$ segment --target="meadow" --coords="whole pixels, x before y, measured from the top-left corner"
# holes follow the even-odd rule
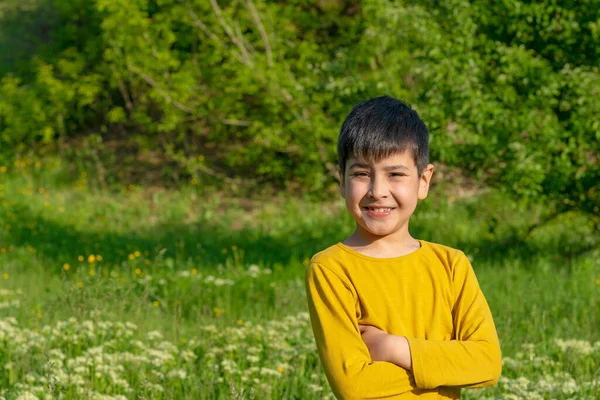
[[[284,197],[251,200],[223,198],[192,183],[180,190],[130,186],[110,191],[97,187],[85,172],[70,180],[60,159],[20,160],[0,166],[0,399],[333,399],[316,354],[306,307],[303,277],[310,255],[344,238],[354,228],[340,201],[321,203]],[[463,391],[465,399],[600,399],[600,285],[599,250],[579,251],[598,241],[585,217],[571,213],[542,226],[520,241],[508,240],[536,217],[536,210],[523,210],[503,195],[487,191],[462,196],[441,184],[434,188],[429,199],[420,204],[411,226],[414,237],[458,247],[470,257],[494,315],[503,351],[503,375],[497,387]]]

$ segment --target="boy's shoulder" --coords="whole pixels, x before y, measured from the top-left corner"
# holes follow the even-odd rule
[[[331,268],[335,268],[336,264],[337,265],[343,264],[347,259],[347,255],[340,243],[337,243],[317,253],[311,258],[310,262],[311,266],[317,264]]]
[[[446,245],[420,240],[422,247],[426,247],[429,251],[429,252],[434,254],[441,259],[451,262],[463,258],[467,258],[463,251]]]

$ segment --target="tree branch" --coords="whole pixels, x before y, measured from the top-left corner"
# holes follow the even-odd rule
[[[219,37],[209,30],[207,26],[200,20],[195,12],[188,6],[186,8],[189,14],[193,21],[194,25],[201,29],[206,35],[220,46],[225,47],[225,44]],[[242,55],[235,51],[231,53],[243,64],[245,64],[245,60],[243,59]]]
[[[271,67],[273,66],[272,52],[268,36],[265,30],[260,17],[252,1],[253,0],[247,0],[247,4],[257,26],[262,39],[265,50],[268,66]]]
[[[114,66],[112,66],[112,70],[115,77],[116,77],[119,89],[119,91],[125,103],[125,106],[128,111],[132,110],[133,106],[132,102],[126,87],[120,75]]]
[[[169,93],[158,84],[154,79],[145,73],[140,69],[132,65],[128,65],[128,69],[139,76],[145,81],[159,92],[167,101],[178,109],[186,113],[193,114],[193,110],[191,108],[172,98]]]
[[[247,50],[242,41],[236,36],[231,28],[227,23],[221,12],[221,10],[219,6],[215,0],[211,0],[211,4],[216,15],[217,19],[225,31],[232,41],[239,49],[242,55],[245,64],[252,65],[252,61],[250,56]]]

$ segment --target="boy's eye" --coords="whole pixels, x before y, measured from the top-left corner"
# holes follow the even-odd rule
[[[393,177],[399,177],[406,176],[406,174],[404,173],[398,172],[393,173],[389,174]]]
[[[352,176],[359,177],[364,177],[368,176],[368,173],[363,171],[358,171],[360,172],[356,172],[352,174]]]

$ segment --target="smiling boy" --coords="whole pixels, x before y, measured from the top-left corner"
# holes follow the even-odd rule
[[[383,95],[355,106],[342,125],[338,142],[339,170],[342,194],[348,210],[356,222],[355,232],[343,241],[315,255],[306,271],[306,288],[312,325],[321,361],[334,394],[340,399],[459,399],[462,387],[480,387],[496,384],[501,372],[501,356],[498,338],[490,310],[467,257],[459,250],[413,238],[409,232],[409,221],[419,201],[426,198],[434,168],[428,161],[428,130],[416,112],[403,102]]]

